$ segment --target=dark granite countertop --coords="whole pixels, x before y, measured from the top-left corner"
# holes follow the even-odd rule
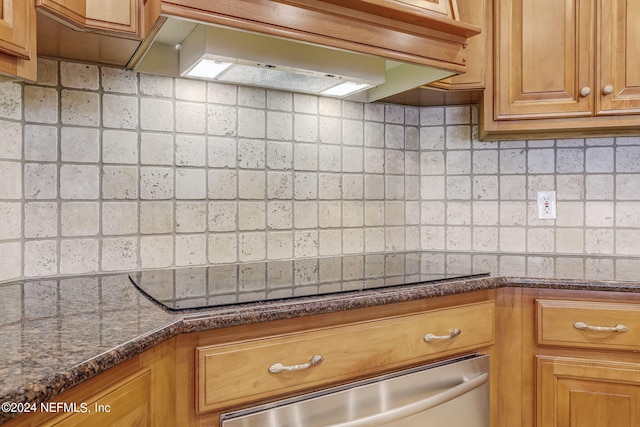
[[[640,282],[616,282],[568,280],[497,278],[486,277],[349,292],[319,296],[307,296],[264,302],[230,305],[196,311],[172,312],[165,310],[145,297],[130,281],[127,274],[33,280],[0,284],[0,403],[9,402],[37,403],[49,400],[64,391],[178,334],[325,313],[510,286],[627,292],[640,292]],[[12,414],[0,412],[0,424],[11,418]]]

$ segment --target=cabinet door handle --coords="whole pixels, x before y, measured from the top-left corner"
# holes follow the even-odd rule
[[[586,330],[604,332],[628,332],[628,327],[622,324],[617,324],[613,327],[595,326],[588,325],[584,322],[576,322],[572,325],[577,329],[582,330]]]
[[[295,371],[304,370],[310,368],[319,364],[324,360],[323,356],[319,355],[313,355],[309,362],[302,364],[296,365],[286,366],[280,363],[276,363],[269,367],[269,372],[276,374],[276,373],[280,373],[286,371]]]
[[[429,342],[440,340],[449,340],[461,334],[461,330],[457,328],[453,328],[450,334],[441,336],[438,336],[430,333],[424,336],[424,341]]]
[[[613,93],[614,89],[612,85],[607,85],[603,87],[603,92],[605,95],[609,95]]]
[[[586,86],[580,90],[580,94],[582,97],[586,97],[587,96],[591,93],[591,88]]]

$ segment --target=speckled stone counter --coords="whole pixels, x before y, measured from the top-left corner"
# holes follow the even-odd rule
[[[628,292],[640,292],[640,282],[596,282],[557,280],[536,280],[512,278],[482,278],[395,287],[318,296],[300,297],[267,302],[230,305],[218,308],[183,312],[168,312],[146,298],[129,280],[128,276],[123,274],[85,277],[35,280],[0,284],[0,402],[22,402],[37,403],[51,399],[62,392],[169,338],[182,333],[312,315],[509,286]],[[7,421],[13,414],[0,412],[0,423]]]

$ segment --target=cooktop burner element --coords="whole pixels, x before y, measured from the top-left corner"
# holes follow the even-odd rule
[[[212,266],[141,271],[129,275],[130,279],[146,296],[170,310],[182,310],[204,308],[306,296],[324,295],[334,293],[366,290],[394,286],[417,284],[462,278],[483,277],[490,273],[474,273],[468,268],[445,265],[445,255],[420,252],[399,252],[320,258],[311,258],[277,261],[211,265]]]

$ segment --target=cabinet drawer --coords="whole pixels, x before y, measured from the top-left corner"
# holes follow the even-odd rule
[[[536,300],[537,326],[537,340],[539,345],[551,345],[555,346],[600,349],[625,350],[635,351],[640,350],[640,304],[634,304],[555,300]]]
[[[421,363],[429,359],[472,350],[492,344],[494,337],[494,302],[485,302],[374,321],[320,329],[256,340],[196,348],[197,411],[201,413],[252,401],[276,397],[314,387],[341,382],[409,365]],[[322,356],[322,362],[303,369],[272,373],[268,368],[278,363],[288,367],[307,364],[315,355]],[[423,338],[429,333],[437,337],[429,342]],[[451,333],[455,329],[459,330],[459,334]]]

